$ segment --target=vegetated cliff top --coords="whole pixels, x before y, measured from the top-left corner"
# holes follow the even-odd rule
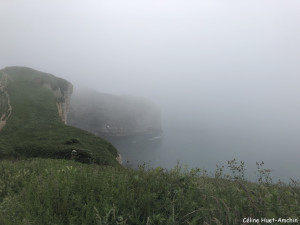
[[[8,67],[0,70],[0,116],[2,127],[0,131],[0,158],[31,157],[36,157],[74,159],[83,162],[95,162],[99,164],[112,165],[118,165],[116,159],[118,153],[116,149],[108,142],[101,138],[80,129],[69,126],[65,124],[68,107],[72,90],[72,84],[64,79],[56,77],[53,75],[24,67]]]

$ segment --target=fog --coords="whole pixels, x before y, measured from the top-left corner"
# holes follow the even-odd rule
[[[246,162],[247,166],[263,160],[274,170],[275,176],[283,179],[289,176],[296,177],[300,168],[297,161],[300,157],[300,77],[300,3],[296,0],[285,1],[281,0],[197,0],[109,0],[105,1],[91,0],[50,0],[0,0],[0,67],[13,66],[25,66],[51,73],[69,80],[76,86],[85,86],[105,93],[134,95],[148,98],[160,105],[162,112],[163,127],[165,135],[162,146],[146,156],[157,165],[171,167],[178,160],[190,166],[213,168],[216,163],[223,163],[235,157]]]

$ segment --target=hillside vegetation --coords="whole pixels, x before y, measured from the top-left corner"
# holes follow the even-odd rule
[[[7,119],[6,124],[0,132],[0,158],[7,158],[38,157],[50,158],[73,159],[83,162],[95,162],[99,164],[110,165],[119,165],[115,159],[117,156],[117,150],[108,142],[103,139],[85,131],[64,124],[63,120],[58,112],[59,106],[66,100],[64,95],[59,96],[55,96],[56,92],[64,93],[71,84],[67,81],[49,74],[43,73],[32,69],[21,67],[8,67],[0,71],[0,75],[8,77],[8,83],[6,87],[12,109],[10,117]],[[7,102],[3,93],[1,93],[1,112],[7,110]],[[72,154],[73,149],[77,153]]]
[[[271,184],[266,170],[260,170],[259,183],[251,183],[244,180],[241,165],[230,164],[231,174],[225,176],[219,168],[215,174],[215,178],[208,177],[205,171],[194,169],[189,171],[177,167],[169,171],[159,168],[149,170],[142,166],[137,170],[86,164],[71,161],[47,159],[36,159],[21,161],[0,161],[0,224],[11,225],[95,225],[113,224],[120,225],[168,225],[191,224],[238,225],[243,224],[244,218],[286,220],[291,224],[298,224],[297,220],[300,218],[300,194],[299,183],[295,182],[289,186],[280,183],[276,184]],[[286,224],[279,222],[275,222],[272,224]]]

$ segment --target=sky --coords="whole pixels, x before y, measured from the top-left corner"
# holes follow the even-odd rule
[[[69,80],[75,85],[81,85],[91,87],[103,92],[111,93],[141,95],[158,100],[163,95],[172,95],[176,92],[185,91],[193,96],[202,86],[216,88],[221,85],[237,87],[248,83],[247,87],[260,82],[299,82],[300,62],[300,3],[296,0],[285,1],[281,0],[164,0],[62,0],[0,0],[0,27],[1,31],[0,48],[0,67],[11,66],[25,66],[51,73]]]

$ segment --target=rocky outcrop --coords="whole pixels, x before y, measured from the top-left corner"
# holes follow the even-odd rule
[[[118,157],[117,155],[116,159],[119,163],[121,166],[123,164],[122,159],[122,157],[120,153],[118,153]]]
[[[0,70],[0,114],[1,128],[3,128],[0,133],[0,158],[29,158],[34,157],[64,159],[71,159],[85,163],[96,163],[102,165],[120,166],[116,158],[120,160],[117,149],[110,143],[105,140],[85,131],[69,126],[64,125],[62,121],[66,122],[73,87],[70,82],[50,74],[42,72],[26,67],[7,67]]]
[[[43,86],[48,89],[52,91],[57,100],[57,106],[58,112],[62,120],[66,125],[67,123],[67,121],[68,113],[70,105],[71,97],[73,90],[73,86],[71,83],[67,83],[66,87],[62,90],[59,86],[57,89],[53,89],[53,87],[48,83],[43,83]]]
[[[7,119],[10,117],[12,111],[12,107],[10,103],[10,99],[7,91],[7,87],[9,80],[8,76],[4,72],[0,72],[0,131],[3,129],[6,124]]]

